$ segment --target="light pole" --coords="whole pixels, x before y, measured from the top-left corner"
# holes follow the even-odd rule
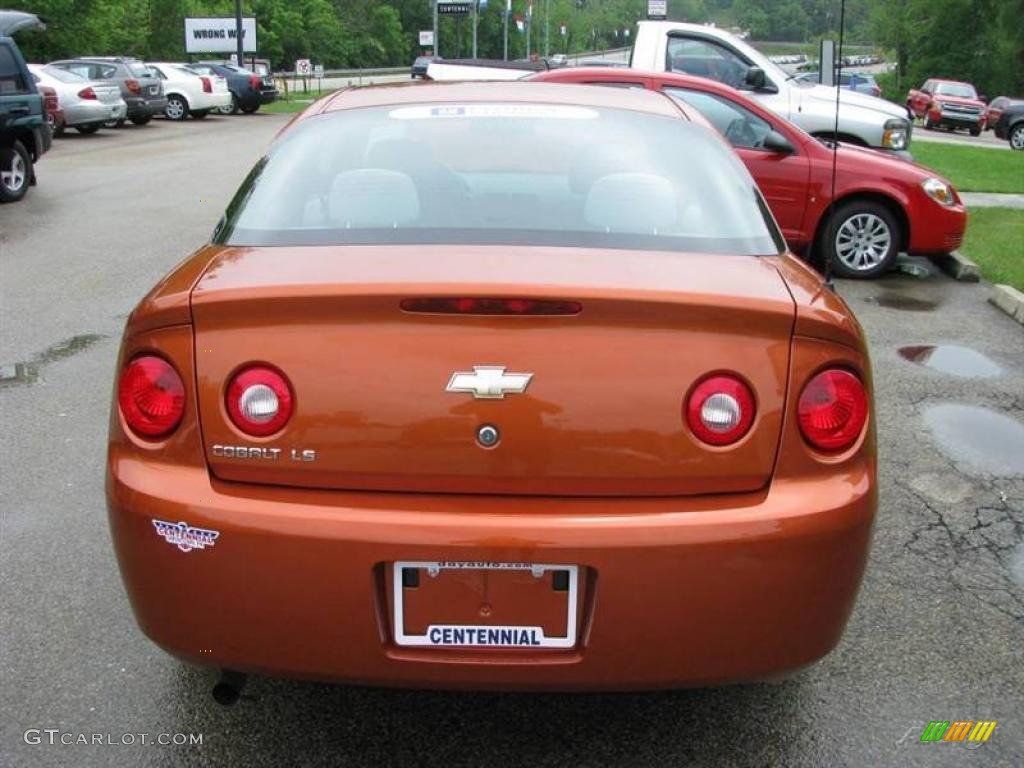
[[[550,4],[550,0],[545,0],[545,54],[544,52],[545,57],[550,57],[550,29],[549,25],[550,17],[549,19]]]
[[[477,59],[477,42],[478,22],[479,0],[473,0],[472,7],[472,58]]]
[[[236,0],[235,4],[237,55],[237,64],[240,68],[244,66],[244,52],[243,33],[242,10],[242,5],[241,0]]]
[[[438,0],[432,0],[433,20],[433,56],[440,56],[439,50],[438,23],[438,6],[437,4]]]
[[[508,31],[509,17],[511,13],[511,4],[512,0],[507,0],[503,23],[503,60],[508,61]]]

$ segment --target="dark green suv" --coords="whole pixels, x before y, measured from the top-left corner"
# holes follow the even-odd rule
[[[12,38],[3,36],[31,24],[31,20],[14,19],[14,12],[0,11],[0,203],[20,200],[35,181],[34,163],[51,147],[52,135],[46,120],[42,96],[38,92],[19,50]],[[36,26],[42,25],[33,17]],[[23,17],[31,14],[16,14]]]

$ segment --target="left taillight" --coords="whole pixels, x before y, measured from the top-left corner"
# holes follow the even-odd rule
[[[132,78],[127,78],[124,82],[126,88],[133,93],[141,95],[142,91],[141,85],[139,81]]]
[[[261,89],[262,81],[260,77],[256,75],[252,75],[249,80],[251,88],[258,91]]]
[[[202,84],[202,89],[204,93],[213,93],[212,84],[210,78],[205,76],[200,77]]]
[[[185,388],[180,375],[168,361],[155,355],[141,355],[132,359],[122,370],[118,385],[118,404],[126,424],[138,436],[149,439],[161,438],[174,431],[181,421],[185,406]]]

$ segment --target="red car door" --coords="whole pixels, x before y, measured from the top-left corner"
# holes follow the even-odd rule
[[[661,89],[671,97],[681,100],[704,115],[729,141],[756,181],[790,246],[801,247],[809,242],[812,235],[804,231],[804,219],[807,207],[810,165],[797,133],[790,131],[782,119],[743,101],[739,94],[735,99],[719,91],[714,92],[666,84]],[[765,146],[767,136],[773,131],[780,133],[790,142],[792,151],[773,150]]]
[[[932,85],[931,81],[926,81],[922,86],[920,90],[913,92],[912,99],[912,110],[916,116],[920,116],[924,115],[931,100],[931,93]]]

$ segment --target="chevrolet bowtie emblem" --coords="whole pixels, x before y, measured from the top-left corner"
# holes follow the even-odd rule
[[[524,393],[533,376],[533,373],[505,373],[505,366],[473,366],[473,372],[454,372],[446,387],[446,392],[471,393],[477,399],[503,399],[506,394]]]

